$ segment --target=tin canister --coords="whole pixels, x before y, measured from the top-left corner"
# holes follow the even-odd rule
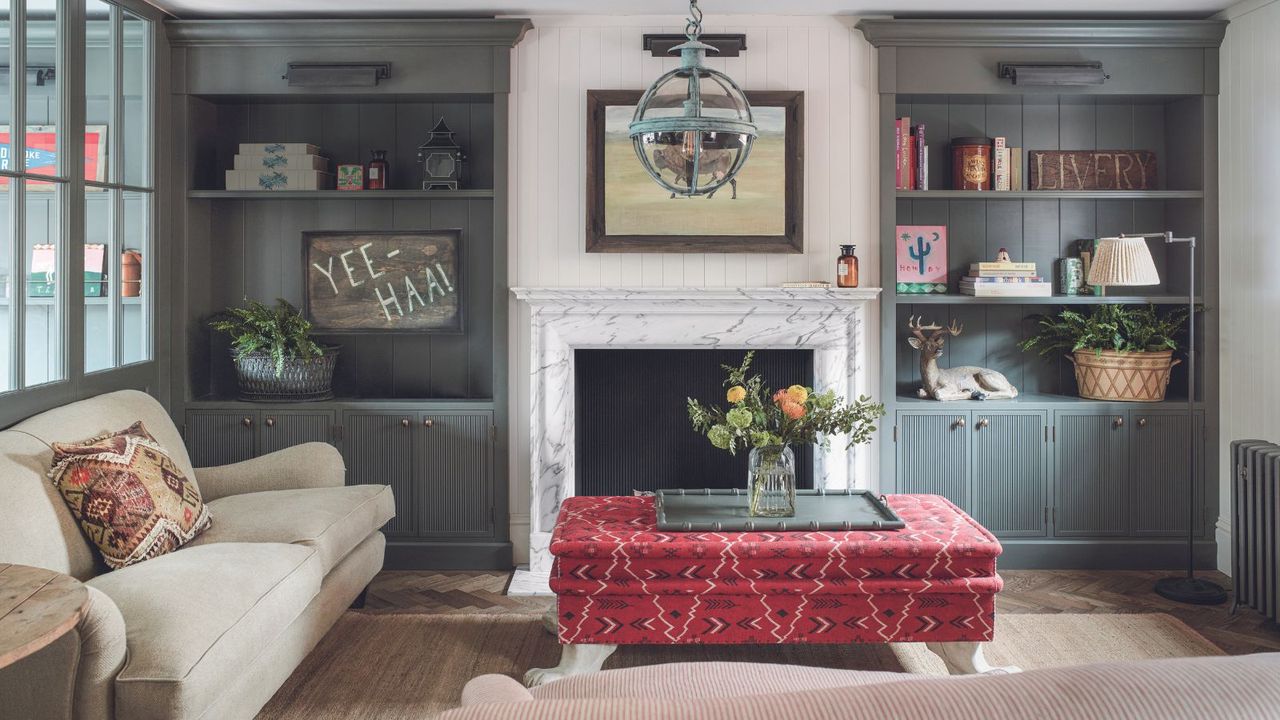
[[[1079,258],[1061,258],[1058,262],[1058,271],[1059,293],[1072,296],[1079,294],[1084,283],[1083,264]]]

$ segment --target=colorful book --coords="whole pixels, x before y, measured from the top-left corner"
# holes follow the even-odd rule
[[[925,123],[916,124],[913,135],[914,137],[914,150],[912,158],[915,175],[915,181],[912,189],[920,190],[924,190],[924,176],[925,172],[924,165],[924,160],[926,148],[925,139]]]
[[[1034,273],[1036,269],[1036,263],[1032,262],[977,262],[969,265],[971,275],[992,275],[999,272],[1003,272],[1030,271]]]
[[[1016,283],[1043,282],[1044,280],[1040,275],[1029,275],[1027,276],[1001,276],[997,277],[983,276],[966,276],[961,279],[961,282],[974,283]]]
[[[962,282],[958,285],[962,294],[978,297],[1049,297],[1053,295],[1053,284],[1048,282],[1022,283],[1009,283],[977,284]]]

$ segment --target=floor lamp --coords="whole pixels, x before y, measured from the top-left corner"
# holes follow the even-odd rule
[[[1195,577],[1194,547],[1197,506],[1194,501],[1197,453],[1194,412],[1196,367],[1195,362],[1195,237],[1175,238],[1170,230],[1162,233],[1123,234],[1119,237],[1099,238],[1086,282],[1098,286],[1132,286],[1159,285],[1160,279],[1147,243],[1147,238],[1161,238],[1166,245],[1187,244],[1189,251],[1188,301],[1189,342],[1188,347],[1187,404],[1189,441],[1188,493],[1187,564],[1185,576],[1160,578],[1155,585],[1155,593],[1173,601],[1192,604],[1211,605],[1225,602],[1227,595],[1225,590],[1215,582]]]

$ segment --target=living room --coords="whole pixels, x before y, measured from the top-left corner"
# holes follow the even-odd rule
[[[1252,0],[690,1],[412,0],[10,0],[1,4],[0,106],[0,521],[0,718],[823,718],[1279,718],[1280,425],[1268,362],[1278,253],[1268,249],[1280,152],[1266,141],[1280,102],[1280,1]]]

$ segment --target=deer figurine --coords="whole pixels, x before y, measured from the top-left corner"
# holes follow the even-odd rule
[[[936,324],[922,325],[920,318],[912,316],[908,322],[908,328],[914,336],[907,339],[911,347],[921,352],[921,375],[924,388],[918,389],[918,397],[945,401],[963,400],[1012,399],[1018,395],[1017,389],[999,372],[990,369],[973,366],[939,369],[937,360],[941,353],[946,335],[959,336],[964,326],[957,326],[954,320],[945,328]]]

